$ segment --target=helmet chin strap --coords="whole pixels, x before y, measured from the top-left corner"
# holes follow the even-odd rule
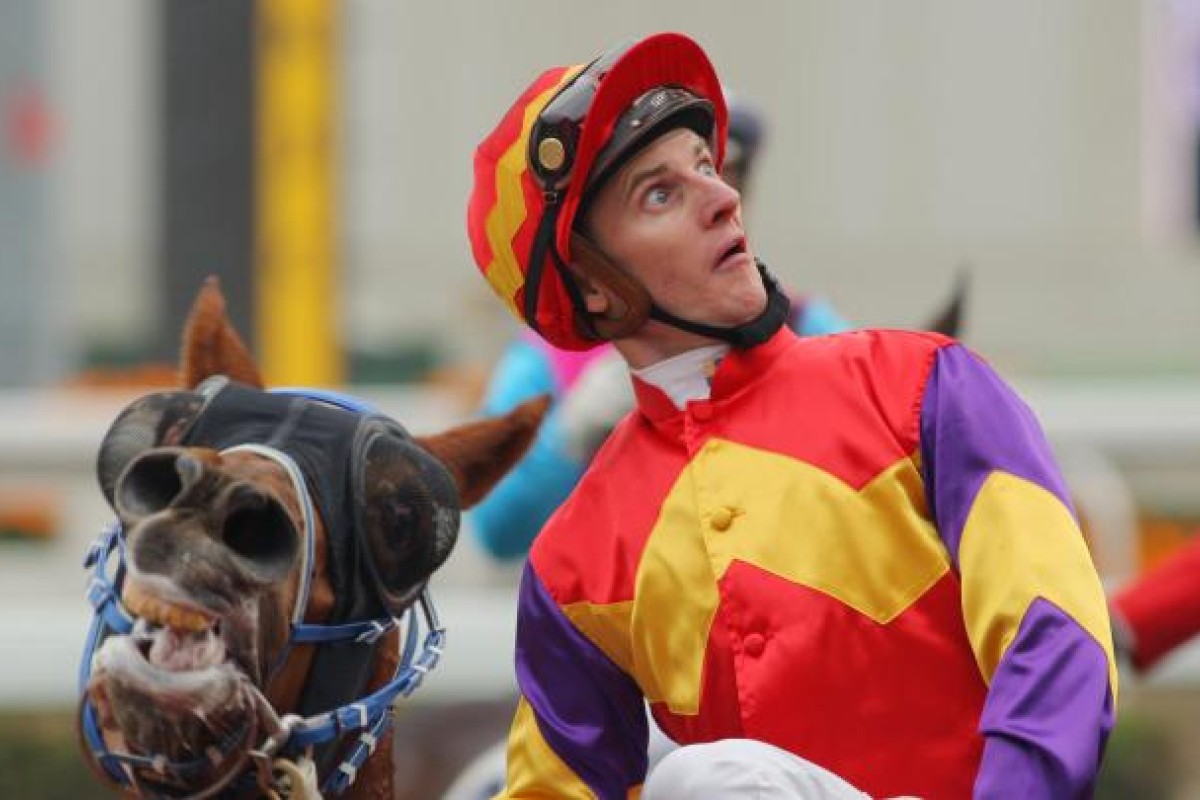
[[[681,318],[663,309],[656,304],[652,304],[649,313],[650,318],[688,332],[723,341],[738,349],[746,349],[763,343],[773,336],[786,322],[790,309],[790,301],[764,263],[756,258],[756,264],[767,293],[767,305],[757,317],[738,326],[724,327],[713,326]]]
[[[577,323],[586,337],[601,340],[612,340],[633,334],[650,318],[681,330],[722,341],[740,349],[752,347],[765,342],[785,324],[790,311],[790,300],[782,290],[777,280],[761,260],[756,259],[756,265],[767,294],[767,306],[757,317],[738,326],[720,327],[685,319],[663,309],[655,303],[643,285],[615,263],[606,253],[587,237],[577,232],[572,235],[573,255],[577,264],[618,298],[614,303],[619,314],[603,316],[588,312],[574,276],[555,254],[555,261],[575,305]]]

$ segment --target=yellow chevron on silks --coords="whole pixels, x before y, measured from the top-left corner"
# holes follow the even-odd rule
[[[719,603],[718,582],[735,559],[752,565],[792,582],[821,592],[885,625],[913,604],[949,570],[949,558],[926,513],[922,482],[914,458],[902,458],[858,491],[831,474],[804,461],[715,438],[707,443],[683,471],[667,496],[642,554],[633,601],[612,604],[576,603],[563,609],[576,626],[637,681],[650,701],[664,701],[675,714],[693,715],[699,711],[703,664],[711,625]],[[677,619],[679,624],[661,625],[663,617]]]
[[[996,472],[987,478],[977,495],[963,530],[959,552],[964,608],[968,633],[982,673],[988,684],[1017,632],[1030,603],[1041,596],[1071,617],[1101,645],[1108,659],[1110,685],[1116,700],[1118,683],[1105,596],[1077,522],[1057,497],[1039,485],[1008,473]]]
[[[492,261],[485,270],[486,276],[514,315],[521,319],[515,297],[525,279],[511,241],[525,220],[528,210],[525,205],[521,178],[526,170],[526,154],[529,139],[535,119],[550,100],[582,67],[578,66],[565,72],[559,82],[548,88],[524,109],[520,135],[499,160],[496,170],[497,182],[495,205],[489,213],[485,224],[488,240],[493,253]]]

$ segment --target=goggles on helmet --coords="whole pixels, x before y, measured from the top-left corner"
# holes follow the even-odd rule
[[[575,311],[574,322],[577,334],[589,340],[606,339],[633,330],[641,324],[653,303],[642,286],[609,263],[593,246],[586,249],[593,255],[586,263],[589,273],[603,273],[605,282],[631,309],[616,322],[601,323],[588,315],[581,290],[563,262],[555,241],[563,198],[571,188],[571,181],[578,179],[579,201],[570,218],[583,213],[596,189],[655,137],[675,126],[687,126],[711,142],[718,117],[712,102],[668,77],[665,82],[648,86],[599,134],[605,139],[584,175],[575,175],[584,129],[601,85],[615,66],[627,55],[633,45],[626,44],[613,48],[582,68],[555,93],[535,118],[528,139],[527,164],[544,198],[541,220],[532,243],[522,314],[535,331],[542,332],[536,316],[545,261],[551,260]],[[573,242],[572,250],[588,243]]]
[[[630,44],[624,44],[610,50],[587,65],[546,104],[534,123],[529,140],[528,162],[532,172],[542,189],[547,193],[564,191],[569,183],[576,158],[582,125],[590,109],[600,81],[613,65],[629,50]]]

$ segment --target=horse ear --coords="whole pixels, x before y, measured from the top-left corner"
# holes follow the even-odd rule
[[[183,388],[193,388],[205,379],[214,375],[225,375],[234,380],[258,388],[264,388],[264,383],[259,370],[249,350],[227,317],[225,300],[216,276],[209,276],[205,281],[194,303],[185,326],[181,353],[180,376]]]
[[[550,404],[550,395],[541,395],[519,405],[507,414],[466,424],[434,436],[417,438],[418,443],[441,461],[450,471],[458,488],[463,509],[468,508],[478,503],[527,451]]]
[[[204,406],[204,397],[194,392],[159,392],[137,399],[124,409],[105,434],[98,451],[96,464],[97,478],[106,499],[113,505],[116,483],[127,465],[143,452],[155,447],[177,445]]]
[[[970,279],[970,273],[968,267],[961,267],[957,275],[951,296],[947,302],[938,312],[925,329],[951,337],[959,338],[962,332],[967,297]]]

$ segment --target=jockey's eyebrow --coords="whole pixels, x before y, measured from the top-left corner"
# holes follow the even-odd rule
[[[647,180],[658,177],[668,172],[670,168],[665,161],[633,173],[629,178],[624,196],[626,202],[634,194],[636,189]],[[697,157],[705,153],[708,145],[703,141],[697,141],[693,149],[693,156]]]
[[[625,193],[625,201],[627,202],[631,196],[633,196],[640,185],[653,178],[659,177],[667,172],[669,167],[663,163],[640,171],[633,174],[628,183]]]

